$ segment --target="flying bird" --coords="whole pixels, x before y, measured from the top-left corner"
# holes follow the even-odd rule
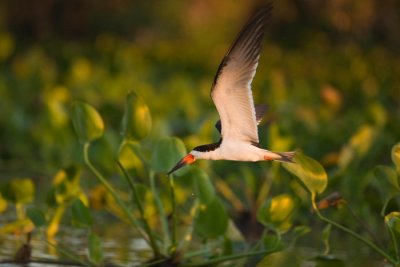
[[[215,125],[221,136],[219,141],[215,143],[197,146],[178,162],[168,173],[168,175],[186,165],[190,164],[199,159],[216,160],[249,161],[267,161],[271,160],[283,162],[293,162],[294,152],[273,152],[260,147],[258,133],[258,124],[266,110],[266,105],[254,105],[251,87],[252,81],[256,72],[262,46],[265,29],[272,10],[272,4],[268,3],[257,10],[240,32],[220,64],[214,79],[211,90],[211,97],[219,113],[220,119]]]

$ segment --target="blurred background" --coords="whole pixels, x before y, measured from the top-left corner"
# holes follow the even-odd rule
[[[256,1],[220,0],[168,0],[136,1],[120,0],[111,1],[47,0],[36,1],[16,0],[2,0],[0,4],[0,182],[19,177],[31,177],[39,186],[36,195],[43,199],[41,193],[58,170],[73,164],[82,164],[82,152],[72,127],[69,111],[71,103],[80,99],[96,107],[106,124],[106,135],[92,145],[93,159],[103,172],[111,176],[116,173],[115,154],[121,141],[120,128],[127,92],[134,91],[146,102],[151,111],[153,124],[151,135],[141,142],[149,155],[157,140],[165,136],[176,136],[182,138],[188,150],[197,145],[215,141],[218,137],[213,124],[219,119],[210,97],[211,84],[222,57],[256,5]],[[392,165],[390,150],[400,139],[400,2],[395,0],[276,0],[253,88],[255,103],[265,103],[270,107],[260,128],[261,145],[271,150],[285,151],[299,149],[323,164],[329,175],[328,192],[338,191],[360,211],[359,215],[375,228],[379,222],[373,216],[380,213],[380,204],[388,205],[388,211],[398,209],[399,203],[386,203],[386,197],[377,198],[380,189],[371,182],[370,168],[379,164]],[[256,195],[264,181],[269,189],[262,196],[288,193],[301,199],[301,214],[295,217],[296,223],[310,224],[308,194],[285,173],[267,163],[260,163],[204,162],[195,163],[216,179],[223,180],[225,184],[217,183],[217,189],[225,198],[227,206],[238,213],[256,209],[253,200],[239,204],[245,194]],[[345,222],[354,224],[344,213],[336,215]],[[228,199],[229,188],[237,194],[238,198]],[[375,229],[378,234],[384,231],[382,225]],[[248,218],[244,215],[242,223],[246,224]]]
[[[7,0],[0,3],[0,173],[2,178],[18,175],[46,175],[61,167],[79,160],[78,146],[69,121],[68,109],[72,100],[84,100],[99,109],[107,124],[107,137],[102,141],[112,151],[118,138],[125,97],[128,91],[134,91],[144,99],[150,107],[155,124],[153,130],[154,136],[175,135],[183,138],[188,146],[210,141],[216,134],[212,127],[218,116],[209,95],[213,77],[223,55],[255,5],[255,1],[202,0],[186,1],[169,0],[163,1],[69,1],[47,0],[37,1]],[[267,126],[261,128],[261,140],[268,147],[268,124],[275,123],[280,133],[291,137],[291,149],[300,148],[329,167],[337,164],[339,151],[361,127],[365,126],[375,134],[379,144],[370,157],[379,162],[390,161],[389,149],[400,137],[400,29],[400,4],[393,0],[379,1],[375,0],[355,1],[334,0],[322,1],[297,1],[282,0],[274,2],[274,9],[258,70],[253,86],[256,102],[269,104]]]

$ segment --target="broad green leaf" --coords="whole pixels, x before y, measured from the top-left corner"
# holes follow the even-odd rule
[[[34,198],[35,191],[35,187],[33,181],[29,178],[15,178],[17,179],[13,179],[7,183],[4,189],[3,194],[4,198],[16,204],[27,204],[32,202]]]
[[[174,137],[166,137],[159,140],[156,145],[153,152],[152,156],[151,165],[152,169],[157,172],[167,172],[186,154],[186,150],[185,146],[182,141],[178,138]]]
[[[400,234],[400,212],[392,212],[385,216],[385,222],[387,226],[394,230],[399,234]]]
[[[391,153],[392,160],[396,166],[397,170],[397,171],[400,175],[400,143],[399,143],[394,146],[393,147]]]
[[[258,221],[264,225],[282,233],[287,231],[291,227],[292,223],[291,218],[293,213],[295,209],[295,201],[290,195],[286,194],[282,194],[271,199],[267,199],[261,206],[258,210],[257,217]]]
[[[99,265],[103,259],[103,253],[102,242],[99,236],[96,235],[92,233],[91,232],[88,236],[88,247],[89,257],[90,261],[96,264],[97,265]]]
[[[45,214],[40,210],[36,208],[30,208],[27,210],[27,214],[29,218],[33,223],[36,227],[41,227],[47,225],[47,220],[46,222]]]
[[[398,176],[395,170],[390,167],[382,165],[381,165],[374,167],[374,171],[375,181],[378,185],[378,190],[381,192],[383,199],[389,199],[395,196],[399,193],[400,189],[399,183]]]
[[[226,211],[219,199],[216,196],[213,201],[207,205],[199,205],[199,210],[194,222],[194,233],[203,238],[215,238],[224,234],[226,231],[228,224],[228,216]]]
[[[71,107],[71,115],[73,126],[80,142],[83,143],[90,142],[99,138],[103,135],[104,131],[104,124],[102,119],[100,115],[95,108],[88,104],[81,102],[74,102]]]
[[[301,152],[297,152],[294,159],[295,163],[284,163],[282,164],[284,168],[299,178],[311,194],[317,194],[322,193],[325,189],[327,185],[328,181],[327,175],[322,165],[318,162],[310,157],[307,156]]]
[[[122,134],[125,140],[139,140],[144,138],[150,133],[151,127],[152,122],[150,112],[145,102],[133,92],[130,92],[127,96],[125,106],[125,110],[122,121]]]
[[[93,224],[93,220],[89,210],[83,203],[80,199],[78,199],[73,202],[71,207],[72,211],[72,218],[73,224],[79,227],[89,227]]]
[[[210,203],[214,200],[215,196],[215,190],[213,185],[211,182],[209,177],[206,172],[199,168],[195,167],[190,171],[190,172],[193,179],[194,189],[196,196],[199,200],[201,204],[206,205]]]

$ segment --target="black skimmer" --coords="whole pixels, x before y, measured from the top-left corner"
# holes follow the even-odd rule
[[[168,175],[182,167],[192,163],[198,159],[244,161],[260,161],[271,160],[285,162],[293,162],[294,152],[274,152],[263,149],[259,146],[258,125],[266,109],[264,105],[254,105],[251,87],[251,83],[256,72],[262,45],[266,25],[271,13],[272,7],[270,2],[257,11],[245,25],[228,51],[220,64],[214,79],[211,91],[211,97],[219,113],[220,119],[215,125],[221,136],[220,140],[215,143],[198,146],[177,163],[175,167],[168,172]]]

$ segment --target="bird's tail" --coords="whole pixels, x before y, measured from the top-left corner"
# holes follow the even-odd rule
[[[294,159],[295,153],[296,152],[272,152],[280,156],[280,158],[275,158],[272,160],[276,161],[288,163],[295,163]]]

